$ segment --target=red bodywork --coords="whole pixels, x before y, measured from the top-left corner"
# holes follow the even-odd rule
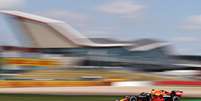
[[[165,101],[163,96],[154,96],[152,99],[152,101]]]
[[[165,91],[165,90],[152,90],[151,94],[152,94],[152,101],[167,101],[167,100],[165,100],[165,98],[164,98],[165,96],[168,97],[169,96],[169,98],[173,95],[175,96],[181,97],[183,95],[183,92],[182,91],[171,91],[171,92]],[[168,101],[169,101],[169,100]]]

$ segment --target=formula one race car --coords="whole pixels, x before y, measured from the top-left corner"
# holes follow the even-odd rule
[[[180,101],[181,97],[183,93],[183,91],[179,91],[173,90],[175,91],[168,92],[164,90],[154,90],[154,89],[150,92],[152,93],[144,93],[144,92],[136,96],[125,96],[123,99],[119,100],[115,100],[118,101]]]

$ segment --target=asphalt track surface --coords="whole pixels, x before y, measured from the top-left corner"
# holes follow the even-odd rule
[[[1,94],[0,97],[1,101],[115,101],[117,99],[121,98],[121,96],[88,96],[90,95],[86,96],[74,96],[70,95],[72,96],[60,95],[38,95],[22,94]],[[197,98],[184,98],[180,101],[201,101],[201,99]]]
[[[91,87],[92,86],[88,87],[38,87],[12,88],[0,88],[0,93],[3,94],[42,94],[47,95],[45,94],[52,95],[96,95],[94,96],[101,95],[112,95],[110,96],[117,95],[121,95],[119,96],[126,95],[134,95],[138,94],[142,92],[150,92],[151,89],[163,89],[168,91],[175,90],[182,90],[184,93],[183,97],[193,97],[193,98],[197,97],[201,97],[201,87],[164,87],[160,86],[144,87],[122,87],[104,86],[95,86]]]

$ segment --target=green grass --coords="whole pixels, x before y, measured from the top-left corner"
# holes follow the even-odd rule
[[[3,101],[115,101],[116,98],[120,98],[119,97],[111,96],[72,96],[56,95],[30,95],[24,94],[26,95],[20,94],[10,94],[12,95],[7,94],[4,94],[0,95],[0,100]]]
[[[20,94],[1,94],[0,96],[0,100],[3,101],[115,101],[115,99],[121,98],[118,96],[72,96],[56,95],[36,95]],[[201,99],[193,99],[187,98],[189,99],[182,99],[182,101],[201,101]]]
[[[191,98],[187,98],[182,100],[183,101],[201,101],[201,98],[193,98],[195,99]]]

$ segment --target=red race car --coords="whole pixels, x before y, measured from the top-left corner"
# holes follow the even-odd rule
[[[123,99],[119,100],[115,100],[118,101],[180,101],[182,94],[183,96],[183,91],[174,90],[170,92],[163,90],[154,90],[154,89],[149,93],[144,93],[144,92],[136,96],[125,96]]]

